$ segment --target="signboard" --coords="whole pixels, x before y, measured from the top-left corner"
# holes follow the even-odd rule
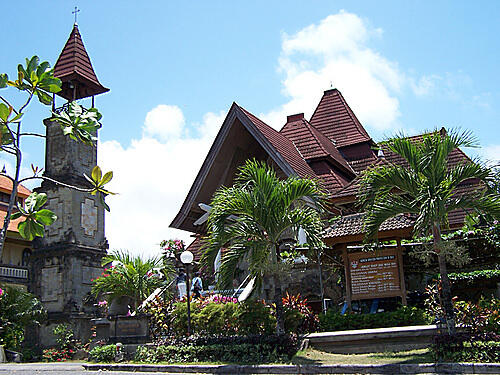
[[[351,297],[353,300],[400,296],[402,295],[399,269],[400,269],[398,249],[384,249],[374,252],[357,252],[348,254],[348,264],[351,283]]]

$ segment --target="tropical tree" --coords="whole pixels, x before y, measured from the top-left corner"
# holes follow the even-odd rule
[[[376,238],[380,226],[385,220],[400,214],[415,214],[414,235],[433,235],[433,251],[437,256],[441,276],[443,308],[448,329],[452,335],[455,331],[454,315],[451,291],[446,262],[446,252],[450,250],[442,241],[441,232],[448,227],[448,214],[455,210],[470,210],[480,213],[489,214],[495,217],[500,217],[500,197],[486,188],[493,176],[492,171],[477,160],[467,160],[455,165],[449,164],[449,156],[452,151],[461,147],[477,147],[478,142],[471,132],[454,130],[449,132],[437,130],[418,139],[399,136],[382,143],[388,149],[398,155],[404,160],[404,164],[395,165],[387,163],[367,170],[363,176],[360,188],[360,196],[367,214],[365,221],[366,238],[370,240]],[[460,189],[462,183],[473,183],[478,186],[472,193]]]
[[[97,278],[93,280],[92,292],[96,297],[105,294],[109,302],[120,297],[129,297],[133,302],[133,308],[137,308],[140,304],[158,288],[164,285],[172,279],[174,271],[171,265],[162,263],[161,258],[155,258],[143,259],[139,256],[134,256],[125,251],[114,251],[102,258],[102,265],[106,267],[101,275]]]
[[[61,80],[55,77],[49,63],[45,61],[40,63],[38,56],[34,56],[30,59],[26,58],[26,65],[18,64],[16,79],[10,80],[7,74],[0,74],[0,89],[13,88],[25,95],[9,98],[2,94],[0,96],[0,153],[13,157],[15,161],[15,167],[13,176],[0,171],[0,175],[12,180],[12,188],[9,202],[2,229],[0,231],[0,260],[12,213],[17,210],[16,217],[22,216],[26,219],[19,224],[19,234],[30,241],[36,236],[42,237],[44,233],[44,227],[53,223],[56,219],[54,213],[42,207],[47,200],[47,195],[34,193],[27,199],[25,207],[17,206],[17,190],[19,184],[32,179],[40,179],[45,180],[74,189],[98,195],[105,208],[110,211],[104,200],[104,196],[111,193],[103,188],[112,178],[112,171],[103,175],[100,168],[96,166],[89,177],[85,176],[89,182],[88,186],[81,187],[64,184],[41,174],[43,170],[32,165],[33,175],[24,178],[20,178],[22,159],[22,153],[21,140],[27,137],[45,138],[44,134],[33,132],[26,132],[23,128],[23,118],[31,102],[35,97],[43,105],[49,106],[53,103],[52,95],[61,91]],[[101,127],[100,120],[102,116],[96,108],[85,109],[75,102],[71,102],[65,109],[52,113],[51,121],[58,123],[61,127],[63,134],[76,141],[91,145],[95,145],[97,130]],[[17,108],[13,101],[24,97]]]
[[[38,325],[46,319],[46,312],[41,303],[34,295],[25,291],[18,287],[8,286],[0,289],[0,345],[4,345],[7,349],[16,350],[20,350],[25,337],[25,329],[30,326]]]
[[[218,275],[218,282],[222,288],[231,287],[235,270],[239,262],[243,260],[247,261],[249,274],[256,279],[259,286],[264,275],[270,276],[275,283],[274,302],[276,306],[277,322],[276,330],[279,335],[284,332],[282,293],[280,275],[281,265],[280,248],[285,238],[292,238],[296,241],[300,227],[305,231],[309,245],[313,247],[322,247],[321,234],[323,228],[320,215],[323,207],[325,196],[317,181],[293,176],[281,181],[274,170],[262,162],[250,160],[240,167],[232,187],[221,187],[214,194],[208,219],[208,232],[204,248],[203,263],[212,268],[220,248],[225,249]]]

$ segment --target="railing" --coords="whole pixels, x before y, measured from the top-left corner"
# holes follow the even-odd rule
[[[4,265],[0,265],[0,277],[4,277],[22,279],[27,280],[28,278],[28,269],[23,267],[8,266]]]

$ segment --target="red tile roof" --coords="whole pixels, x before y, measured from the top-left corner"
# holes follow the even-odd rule
[[[201,240],[200,236],[196,236],[196,237],[186,248],[186,250],[189,250],[193,255],[194,262],[198,263],[200,261],[202,254],[201,248],[202,244],[202,240]]]
[[[346,215],[337,220],[324,231],[324,238],[335,238],[339,237],[360,235],[365,233],[364,230],[365,213],[357,213],[359,214]],[[383,222],[380,227],[379,232],[386,232],[394,230],[407,229],[412,228],[414,223],[414,219],[407,215],[399,215],[388,219]]]
[[[326,91],[312,116],[310,122],[314,127],[335,143],[336,147],[340,148],[351,145],[363,142],[370,142],[371,138],[366,131],[357,118],[354,113],[346,102],[339,90],[335,89],[331,89]]]
[[[325,136],[311,125],[308,121],[303,118],[299,118],[287,122],[280,131],[281,133],[293,142],[300,152],[303,158],[307,160],[319,158],[331,158],[348,172],[355,174],[355,172],[343,157],[333,143]]]
[[[310,167],[301,155],[299,151],[292,141],[268,125],[251,113],[242,107],[238,106],[248,118],[277,151],[288,163],[297,174],[301,177],[314,177],[315,173]]]
[[[73,90],[70,86],[70,80],[75,85],[76,89],[75,99],[78,99],[106,92],[110,90],[101,85],[95,73],[85,48],[77,25],[75,24],[71,33],[54,67],[54,76],[60,78],[63,83],[62,91],[57,94],[68,100],[73,100]]]
[[[0,175],[0,191],[11,194],[12,189],[12,182],[9,178]],[[28,197],[31,193],[31,191],[22,185],[18,185],[18,196],[22,198],[24,198]]]

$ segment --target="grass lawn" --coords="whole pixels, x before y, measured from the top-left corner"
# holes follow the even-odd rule
[[[310,348],[304,351],[300,351],[292,358],[291,362],[294,364],[377,364],[400,363],[427,363],[434,362],[432,357],[428,349],[421,349],[398,352],[375,353],[363,354],[334,354],[320,351]]]

